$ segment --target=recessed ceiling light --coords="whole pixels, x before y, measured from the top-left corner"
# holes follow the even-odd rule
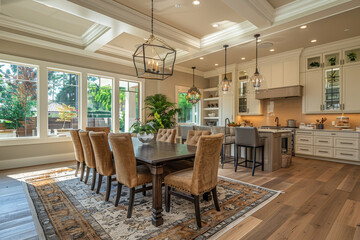
[[[351,29],[347,28],[343,30],[346,32],[350,30]]]
[[[215,66],[218,66],[220,64],[215,64]]]
[[[200,57],[200,60],[203,60],[204,58],[205,57]]]
[[[242,57],[241,60],[245,60],[245,57]]]
[[[182,5],[179,4],[175,4],[175,8],[178,8]]]
[[[219,25],[215,23],[216,24],[212,24],[212,27],[216,28],[220,26]]]
[[[302,25],[304,26],[300,26],[300,29],[306,29],[307,27],[307,25]]]
[[[261,42],[263,40],[259,39],[258,38],[257,42]]]
[[[191,3],[194,5],[200,5],[200,1],[199,0],[195,0]]]
[[[273,52],[275,51],[275,49],[271,49],[268,51]]]
[[[311,43],[316,43],[317,41],[318,40],[315,39],[311,40]]]

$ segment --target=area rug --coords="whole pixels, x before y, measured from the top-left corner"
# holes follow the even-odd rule
[[[128,203],[129,189],[124,186],[118,208],[113,205],[116,193],[116,182],[113,181],[109,203],[104,201],[104,197],[106,185],[105,180],[99,195],[90,190],[89,184],[85,184],[75,177],[73,168],[63,168],[41,172],[25,179],[24,188],[28,191],[30,206],[34,207],[34,214],[39,224],[39,229],[46,239],[152,239],[207,239],[223,234],[229,227],[240,221],[278,196],[280,192],[222,177],[218,177],[218,195],[221,211],[217,212],[214,207],[213,201],[202,200],[200,204],[201,210],[202,228],[198,229],[196,223],[193,204],[180,198],[172,197],[170,213],[163,211],[164,224],[159,227],[153,226],[151,222],[151,212],[152,198],[150,190],[145,197],[140,193],[136,195],[132,218],[126,218]],[[92,183],[90,178],[88,183]]]

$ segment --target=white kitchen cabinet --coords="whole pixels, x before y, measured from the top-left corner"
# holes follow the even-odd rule
[[[343,104],[342,108],[345,113],[356,113],[360,112],[360,64],[351,64],[351,65],[343,67]]]
[[[305,82],[304,93],[304,110],[303,108],[304,113],[317,113],[321,112],[322,108],[322,94],[323,84],[322,78],[323,74],[322,73],[322,69],[317,69],[319,70],[314,70],[306,72]]]
[[[243,70],[239,71],[238,76],[237,88],[236,92],[237,106],[237,114],[240,115],[261,115],[262,113],[262,104],[261,100],[257,100],[255,97],[255,93],[251,91],[248,91],[248,89],[247,82],[252,69],[245,69],[247,70]]]

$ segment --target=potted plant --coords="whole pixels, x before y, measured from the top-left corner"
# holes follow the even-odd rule
[[[324,123],[327,119],[325,116],[323,119],[323,117],[319,120],[318,118],[316,121],[318,125],[318,129],[324,129]]]
[[[130,130],[132,133],[136,133],[139,140],[140,141],[145,144],[147,144],[151,142],[154,138],[157,131],[153,126],[154,125],[153,122],[150,122],[143,124],[139,121],[141,120],[137,120],[131,127]]]
[[[313,62],[312,62],[308,65],[312,68],[316,68],[320,67],[320,63],[315,61]]]
[[[328,59],[330,60],[328,60],[331,66],[337,65],[336,64],[336,57],[335,56],[330,58]]]
[[[351,62],[356,61],[357,56],[356,53],[352,52],[351,52],[347,54],[347,56]]]

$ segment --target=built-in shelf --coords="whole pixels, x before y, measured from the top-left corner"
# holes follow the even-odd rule
[[[216,87],[212,87],[214,88],[209,88],[202,90],[205,92],[219,91],[218,90],[218,88]]]
[[[214,110],[219,110],[219,108],[217,107],[215,108],[204,108],[204,110],[209,110],[207,111]]]
[[[217,120],[220,118],[218,117],[205,117],[202,119],[209,120]]]
[[[213,97],[211,98],[206,98],[202,100],[204,101],[210,101],[219,100],[219,97]]]

